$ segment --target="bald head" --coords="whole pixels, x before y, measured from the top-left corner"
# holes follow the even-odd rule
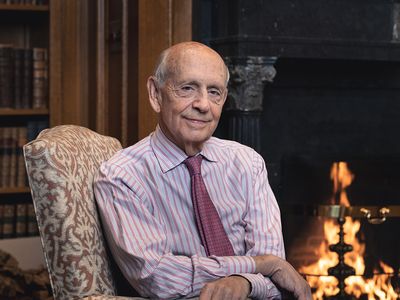
[[[203,44],[196,42],[181,42],[183,43],[176,44],[167,49],[162,52],[160,56],[154,72],[154,75],[157,81],[160,85],[164,84],[167,78],[178,72],[182,63],[185,61],[185,57],[192,56],[209,57],[213,59],[218,63],[225,68],[226,72],[226,85],[228,84],[229,78],[229,71],[220,55],[215,51],[209,47]]]

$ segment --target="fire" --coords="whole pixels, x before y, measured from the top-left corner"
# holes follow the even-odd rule
[[[368,300],[394,300],[399,298],[399,294],[394,289],[390,282],[390,275],[385,275],[393,273],[393,269],[382,262],[379,263],[384,273],[384,275],[375,275],[369,279],[359,276],[351,276],[345,279],[346,286],[345,292],[358,298],[362,295],[367,296]],[[328,269],[338,264],[338,255],[329,250],[329,245],[339,243],[339,237],[338,235],[339,227],[334,220],[328,220],[324,222],[324,234],[325,240],[321,243],[317,252],[319,259],[316,263],[306,266],[300,267],[299,272],[305,274],[328,275]],[[345,254],[345,263],[349,265],[355,269],[356,275],[360,275],[364,274],[365,268],[364,258],[365,244],[360,243],[356,236],[360,228],[360,222],[347,216],[344,226],[344,230],[345,234],[344,239],[346,243],[353,246],[353,251]],[[331,178],[333,182],[333,204],[339,202],[340,205],[349,206],[350,203],[345,189],[352,183],[354,176],[348,168],[345,162],[333,163],[331,170]],[[326,297],[333,296],[339,292],[338,281],[334,276],[307,276],[307,280],[313,289],[313,299],[318,300],[322,300]],[[376,274],[379,271],[375,270]]]

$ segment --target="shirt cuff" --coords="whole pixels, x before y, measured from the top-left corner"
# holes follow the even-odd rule
[[[256,268],[255,262],[253,258],[248,256],[227,256],[221,257],[211,256],[214,258],[220,262],[220,263],[224,268],[224,275],[227,276],[235,274],[244,273],[254,273]]]
[[[243,273],[241,274],[233,274],[238,275],[243,277],[249,281],[251,285],[251,293],[249,294],[249,298],[256,299],[270,299],[277,300],[282,298],[280,291],[276,287],[269,278],[265,277],[260,273],[256,274]]]
[[[268,277],[264,277],[261,273],[254,274],[256,270],[256,266],[255,262],[253,258],[249,256],[230,256],[220,257],[212,256],[217,260],[224,266],[224,270],[225,276],[234,275],[238,275],[243,277],[247,279],[250,283],[252,288],[249,297],[256,299],[281,299],[282,297],[280,292],[277,288]]]

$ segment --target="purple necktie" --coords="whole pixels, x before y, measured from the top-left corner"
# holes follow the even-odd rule
[[[234,251],[224,229],[217,211],[208,193],[201,174],[201,169],[202,155],[188,157],[184,162],[188,169],[191,177],[191,192],[197,227],[201,238],[202,243],[206,251],[207,256],[213,255],[218,256],[234,256]]]

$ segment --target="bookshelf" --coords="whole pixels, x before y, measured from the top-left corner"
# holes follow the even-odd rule
[[[0,200],[2,195],[13,194],[29,194],[30,192],[30,188],[26,186],[27,187],[4,187],[0,188]]]
[[[0,116],[45,116],[49,115],[49,109],[45,108],[29,109],[16,109],[4,108],[0,108]]]
[[[28,1],[0,0],[0,157],[0,239],[6,241],[12,239],[38,235],[37,227],[33,212],[30,190],[28,186],[24,162],[22,154],[22,146],[36,137],[41,130],[49,126],[52,105],[49,96],[50,87],[49,82],[49,54],[52,48],[50,37],[51,8],[48,2],[35,0]],[[24,4],[16,2],[25,2]]]
[[[0,3],[0,10],[9,11],[49,11],[49,5],[44,4],[40,5],[35,4],[12,4]]]

